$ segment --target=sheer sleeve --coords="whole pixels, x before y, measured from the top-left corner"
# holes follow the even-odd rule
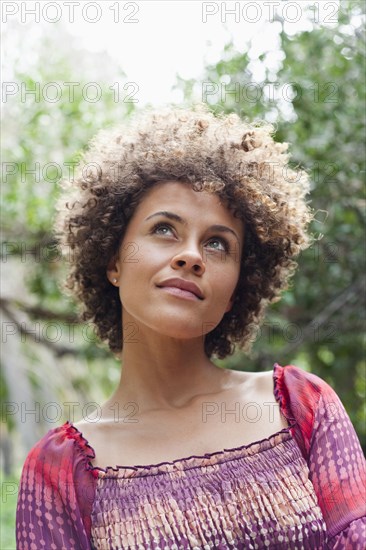
[[[292,365],[282,367],[275,365],[274,375],[275,383],[275,395],[280,404],[282,412],[291,422],[295,422],[293,434],[308,464],[310,476],[328,531],[328,549],[339,550],[364,550],[366,546],[366,464],[360,444],[352,424],[338,396],[330,386],[320,378]]]
[[[93,451],[75,428],[68,422],[62,426],[51,430],[30,450],[23,467],[19,489],[16,517],[16,538],[17,550],[91,550],[90,536],[91,526],[90,516],[95,493],[96,473],[92,470],[88,459],[94,456]]]

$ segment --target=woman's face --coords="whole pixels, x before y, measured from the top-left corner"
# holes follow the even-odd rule
[[[119,258],[111,264],[107,273],[110,281],[117,277],[122,307],[122,314],[126,343],[127,331],[135,335],[138,342],[138,332],[147,328],[169,337],[181,339],[196,338],[208,333],[219,324],[224,314],[231,309],[235,290],[239,276],[244,233],[243,222],[235,217],[222,203],[217,195],[194,191],[189,184],[169,181],[157,184],[148,191],[134,212],[119,250]]]

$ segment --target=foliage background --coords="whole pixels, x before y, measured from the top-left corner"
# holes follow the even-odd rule
[[[311,230],[318,239],[312,247],[302,255],[292,287],[271,310],[249,357],[239,353],[220,363],[228,368],[254,370],[271,369],[274,362],[296,364],[319,375],[331,385],[342,399],[365,449],[366,445],[364,331],[365,327],[364,284],[365,261],[364,250],[365,226],[363,184],[365,171],[364,156],[365,88],[362,76],[365,68],[364,45],[364,2],[343,0],[337,25],[325,28],[312,22],[312,30],[288,34],[284,23],[279,17],[279,50],[277,65],[273,69],[273,51],[257,55],[249,42],[246,51],[236,51],[232,43],[227,44],[218,63],[207,66],[201,80],[184,80],[178,76],[176,87],[184,92],[185,104],[205,99],[215,112],[234,111],[251,119],[265,119],[276,124],[276,139],[291,142],[292,163],[306,169],[312,178],[312,206],[317,213]],[[30,447],[49,429],[68,419],[79,420],[86,403],[105,401],[119,380],[119,365],[103,346],[98,346],[91,329],[78,324],[76,306],[60,292],[58,285],[67,272],[51,230],[61,168],[65,176],[70,168],[64,162],[77,163],[80,153],[97,130],[130,115],[139,106],[115,96],[109,88],[103,89],[103,101],[86,101],[81,92],[83,82],[119,82],[122,90],[127,79],[120,67],[104,53],[90,55],[60,26],[50,34],[24,36],[13,46],[19,56],[15,59],[13,81],[32,89],[53,82],[81,82],[72,101],[63,93],[62,100],[53,103],[42,98],[10,96],[3,108],[3,212],[2,257],[3,278],[1,303],[4,352],[1,359],[2,441],[2,514],[4,523],[0,543],[2,549],[15,548],[13,531],[17,486],[21,466]],[[254,63],[261,66],[263,80],[255,79]],[[35,54],[23,63],[29,47]],[[73,410],[62,406],[68,402],[77,403]]]

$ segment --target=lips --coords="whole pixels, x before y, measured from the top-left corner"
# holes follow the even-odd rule
[[[200,289],[195,283],[178,278],[171,278],[173,279],[168,279],[157,285],[159,288],[168,287],[175,288],[192,293],[199,299],[202,300],[204,299],[204,295]]]

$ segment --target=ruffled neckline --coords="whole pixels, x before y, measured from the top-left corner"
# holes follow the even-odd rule
[[[246,456],[250,456],[274,448],[284,442],[293,439],[292,431],[295,425],[292,419],[288,418],[284,400],[282,384],[282,378],[283,367],[275,363],[273,370],[274,394],[275,398],[279,403],[281,411],[289,422],[289,426],[265,438],[237,447],[224,449],[201,455],[192,455],[176,459],[172,461],[164,461],[159,463],[128,466],[124,465],[108,466],[104,468],[97,466],[93,466],[91,461],[96,455],[94,450],[82,433],[79,429],[75,427],[71,421],[67,421],[57,430],[65,430],[67,437],[73,439],[78,448],[85,460],[87,470],[90,470],[93,476],[101,478],[106,476],[111,477],[131,477],[149,475],[155,475],[162,472],[166,473],[171,471],[184,470],[200,467],[206,467],[225,462]]]

